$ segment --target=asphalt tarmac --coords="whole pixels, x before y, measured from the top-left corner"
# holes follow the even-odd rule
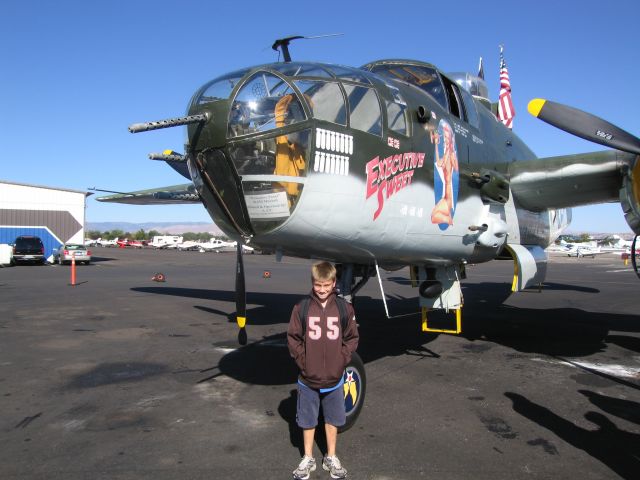
[[[295,367],[288,355],[284,335],[292,305],[310,289],[308,260],[246,255],[249,345],[238,349],[234,313],[234,254],[95,248],[93,265],[77,267],[77,285],[70,287],[70,266],[22,266],[0,269],[0,479],[288,479],[301,456],[302,438],[295,424]],[[545,287],[510,295],[512,262],[500,261],[469,267],[464,287],[463,335],[421,334],[418,315],[386,320],[377,281],[372,278],[356,301],[361,337],[359,352],[365,363],[369,383],[364,408],[355,426],[339,436],[338,453],[353,479],[640,479],[640,279],[614,255],[591,258],[552,257]],[[382,273],[392,316],[416,312],[417,291],[407,285],[407,270]],[[323,435],[317,434],[316,458],[321,458]],[[167,276],[164,284],[150,280],[157,271]],[[331,478],[320,468],[310,478]]]

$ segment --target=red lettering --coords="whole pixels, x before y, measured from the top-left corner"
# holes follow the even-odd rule
[[[376,157],[370,161],[366,164],[367,184],[366,197],[367,199],[371,196],[377,191],[378,187],[376,183],[378,179],[379,157]]]
[[[407,184],[411,184],[412,179],[414,172],[415,171],[411,170],[407,172]]]
[[[418,160],[417,155],[411,152],[404,155],[408,157],[408,159],[406,160],[410,161],[410,166],[413,170],[414,169],[417,167]]]
[[[380,184],[378,188],[378,193],[377,197],[378,201],[378,208],[374,213],[373,219],[376,220],[377,218],[380,214],[383,208],[384,204],[384,200],[383,193],[387,184],[386,180],[383,180]]]
[[[384,178],[387,179],[391,177],[393,173],[392,169],[393,167],[393,156],[390,156],[384,159],[385,165],[385,174]]]
[[[401,154],[391,155],[381,160],[378,156],[369,161],[366,165],[366,197],[367,199],[377,193],[377,208],[373,216],[373,220],[376,220],[380,215],[384,207],[385,196],[388,199],[396,193],[412,183],[413,176],[415,169],[423,166],[425,158],[425,153],[408,152]]]
[[[406,167],[408,167],[405,160],[405,155],[400,154],[400,155],[395,156],[399,158],[399,167],[398,167],[400,171],[404,171]]]
[[[387,199],[391,197],[394,193],[396,188],[396,178],[392,178],[387,181],[386,186],[386,195]]]
[[[395,155],[393,156],[392,167],[392,174],[394,175],[398,172],[399,166],[399,160],[401,159],[401,155]]]
[[[396,192],[402,189],[403,187],[403,180],[404,176],[405,175],[401,174],[394,179],[395,181],[396,186],[395,187]]]

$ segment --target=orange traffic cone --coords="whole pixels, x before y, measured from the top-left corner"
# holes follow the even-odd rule
[[[75,287],[76,283],[76,269],[75,254],[72,254],[71,267],[71,281],[70,285]]]

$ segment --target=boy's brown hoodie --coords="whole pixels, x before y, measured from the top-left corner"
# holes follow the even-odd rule
[[[299,304],[294,307],[291,316],[287,333],[287,341],[290,354],[294,359],[300,370],[299,379],[306,385],[314,389],[329,388],[338,384],[343,374],[344,369],[351,359],[351,355],[357,348],[359,337],[353,306],[347,302],[348,323],[343,333],[335,292],[330,295],[324,308],[315,295],[311,291],[307,319],[300,319]],[[303,337],[302,321],[306,322],[305,332]]]

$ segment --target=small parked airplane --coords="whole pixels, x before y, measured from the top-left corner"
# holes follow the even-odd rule
[[[584,257],[594,257],[599,254],[612,253],[611,251],[605,251],[600,247],[591,246],[587,245],[573,244],[567,244],[563,253],[565,253],[569,256],[574,256],[579,258]]]
[[[114,239],[110,240],[102,239],[97,244],[103,247],[114,247],[118,246],[119,237]]]
[[[200,242],[198,245],[200,252],[212,252],[235,251],[236,249],[236,242],[228,242],[218,239],[213,238],[206,242]]]

